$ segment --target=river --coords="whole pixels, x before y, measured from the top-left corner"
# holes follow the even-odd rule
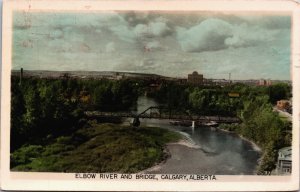
[[[191,127],[175,126],[170,124],[169,120],[147,119],[141,119],[141,126],[152,126],[166,128],[174,131],[178,131],[185,135],[189,139],[189,143],[193,144],[194,147],[182,145],[183,144],[169,144],[167,147],[171,155],[171,156],[167,161],[145,171],[148,173],[167,173],[174,174],[178,173],[193,174],[206,174],[229,175],[242,175],[240,174],[248,175],[255,174],[258,159],[260,158],[260,152],[249,142],[236,135],[207,127],[197,127],[193,130]],[[143,96],[138,99],[137,111],[141,112],[151,106],[156,106],[157,104],[155,101],[149,98]]]

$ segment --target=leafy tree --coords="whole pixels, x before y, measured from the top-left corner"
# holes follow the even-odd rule
[[[23,116],[23,118],[25,126],[31,129],[34,129],[38,124],[40,120],[40,113],[41,115],[40,106],[40,98],[37,92],[36,93],[36,89],[33,85],[33,87],[29,87],[25,94],[24,93],[25,107],[25,112]],[[29,132],[33,132],[35,131],[31,131]]]
[[[279,151],[274,148],[274,143],[269,143],[265,149],[265,153],[264,153],[259,167],[258,168],[258,174],[265,174],[265,172],[270,172],[276,168],[276,164],[275,164],[277,160],[277,151]]]
[[[279,100],[284,99],[289,99],[289,98],[291,95],[291,87],[288,85],[283,83],[279,83],[277,84],[271,85],[269,88],[269,90],[270,102],[274,104],[275,103]]]
[[[206,90],[196,88],[189,96],[189,101],[193,107],[197,112],[200,112],[205,109],[208,103],[209,98],[209,92]]]
[[[16,83],[19,81],[15,81],[12,83],[11,100],[11,142],[11,149],[13,150],[18,147],[23,143],[24,143],[26,137],[25,135],[27,131],[25,127],[21,125],[23,125],[23,115],[25,112],[25,108],[24,103],[25,103],[22,92],[21,87]]]

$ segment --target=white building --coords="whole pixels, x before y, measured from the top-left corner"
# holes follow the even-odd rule
[[[292,148],[290,147],[284,147],[286,148],[279,149],[278,154],[278,158],[277,169],[279,173],[291,173],[292,169]]]

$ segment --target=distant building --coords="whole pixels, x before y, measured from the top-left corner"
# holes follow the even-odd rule
[[[265,85],[265,80],[264,79],[260,79],[258,83],[258,85],[263,86],[261,85]]]
[[[188,83],[200,85],[203,84],[203,75],[201,74],[197,74],[199,73],[195,71],[191,74],[188,74],[188,78],[187,81]]]
[[[215,79],[211,81],[216,85],[223,86],[225,86],[230,84],[230,81],[225,79]]]
[[[292,148],[290,147],[284,147],[286,148],[279,149],[278,154],[278,159],[277,168],[278,172],[283,173],[291,173],[292,171]]]
[[[251,79],[247,79],[249,80],[233,80],[233,83],[240,83],[252,86],[253,85],[257,85],[258,84],[257,80]]]
[[[176,81],[178,84],[186,84],[187,83],[187,79],[183,78],[177,78]]]
[[[214,80],[210,79],[207,79],[203,78],[203,85],[211,86],[212,85],[216,85],[216,83],[212,81]]]
[[[258,83],[258,85],[263,86],[268,86],[272,85],[272,81],[270,79],[264,80],[266,79],[260,79]]]

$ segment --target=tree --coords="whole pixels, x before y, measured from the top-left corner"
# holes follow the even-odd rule
[[[24,120],[24,125],[31,129],[32,129],[38,125],[40,118],[41,111],[40,110],[40,100],[39,95],[36,90],[36,87],[34,86],[31,87],[30,86],[24,95],[25,105],[25,112],[23,116]],[[29,132],[33,132],[35,131],[31,131]]]
[[[26,130],[24,126],[22,126],[23,124],[23,115],[25,112],[24,100],[23,95],[21,88],[17,83],[18,81],[12,79],[11,101],[11,142],[11,150],[13,151],[17,148],[22,145],[26,139]]]
[[[289,98],[291,95],[291,87],[289,85],[282,83],[277,83],[279,84],[271,85],[269,88],[269,92],[270,102],[274,104],[279,100],[285,99],[289,99]]]
[[[208,104],[209,98],[209,94],[207,90],[199,89],[197,88],[193,90],[193,91],[189,96],[189,101],[193,108],[196,113],[200,113],[206,110],[207,110],[206,107]]]
[[[265,151],[261,161],[260,165],[258,169],[258,173],[261,174],[265,174],[266,172],[270,172],[276,168],[277,155],[277,151],[274,147],[274,143],[269,143],[265,149]]]
[[[107,110],[112,109],[112,104],[113,94],[111,90],[111,88],[109,84],[103,84],[99,85],[94,89],[92,97],[93,103],[96,109],[101,110]]]

